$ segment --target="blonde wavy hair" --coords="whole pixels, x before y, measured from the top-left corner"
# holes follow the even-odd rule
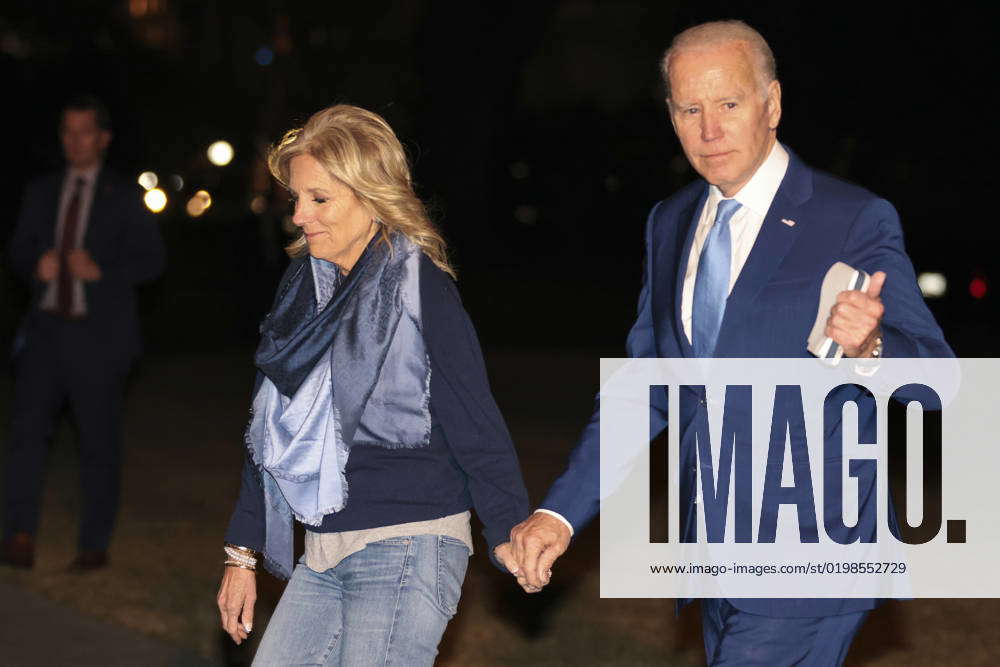
[[[269,150],[267,159],[270,172],[283,186],[288,187],[290,163],[297,155],[308,154],[318,161],[330,175],[348,187],[363,205],[373,212],[380,223],[381,240],[387,243],[392,232],[402,233],[425,253],[439,268],[455,278],[456,274],[448,259],[446,243],[438,230],[430,220],[424,205],[414,192],[408,163],[404,149],[388,123],[380,115],[352,105],[338,104],[315,113],[303,127],[290,130]],[[307,252],[307,241],[301,233],[284,250],[294,258]]]

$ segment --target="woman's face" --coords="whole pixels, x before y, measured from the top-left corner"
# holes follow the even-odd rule
[[[300,154],[290,161],[289,188],[295,208],[292,220],[295,225],[301,228],[307,241],[310,254],[314,257],[335,263],[346,273],[352,268],[375,233],[376,227],[373,214],[363,206],[348,187],[330,175],[315,158],[307,154]]]

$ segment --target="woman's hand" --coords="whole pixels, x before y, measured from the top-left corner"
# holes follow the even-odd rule
[[[221,617],[221,624],[224,631],[229,634],[237,645],[247,638],[252,629],[254,605],[256,600],[256,575],[254,571],[238,567],[225,567],[217,599]]]

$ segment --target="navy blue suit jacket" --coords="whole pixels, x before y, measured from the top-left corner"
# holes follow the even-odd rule
[[[87,354],[97,354],[106,359],[125,362],[132,360],[141,350],[135,288],[137,284],[156,278],[164,270],[165,250],[159,230],[153,217],[143,206],[140,192],[134,184],[103,167],[98,175],[82,245],[101,269],[101,280],[84,283],[87,314],[84,324],[86,340],[80,341]],[[59,201],[65,172],[56,172],[33,181],[27,187],[9,251],[13,270],[30,285],[31,306],[21,333],[30,341],[35,320],[39,314],[39,305],[47,286],[34,276],[38,261],[43,253],[55,247]]]
[[[805,346],[816,315],[822,281],[828,268],[838,260],[871,273],[881,270],[888,274],[881,295],[885,308],[882,324],[884,357],[953,357],[919,290],[911,263],[905,252],[898,215],[890,203],[861,188],[807,167],[789,150],[789,165],[749,256],[729,296],[715,352],[716,357],[747,358],[811,357]],[[694,357],[681,323],[681,292],[697,221],[708,194],[708,183],[699,180],[653,207],[646,226],[646,259],[637,318],[627,338],[627,356],[634,358]],[[578,531],[599,512],[599,412],[596,408],[563,474],[554,483],[541,507],[561,513]],[[771,616],[817,616],[858,611],[876,606],[872,599],[734,599],[729,602],[744,611]],[[651,397],[651,439],[667,426],[665,392]],[[681,478],[681,498],[693,482],[694,450],[682,432],[680,470],[691,471],[690,479]],[[860,418],[862,427],[876,419],[873,412]],[[682,529],[690,535],[692,520]],[[782,222],[782,218],[796,222],[792,227]]]

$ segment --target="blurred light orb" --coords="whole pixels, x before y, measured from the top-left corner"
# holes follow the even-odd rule
[[[184,186],[184,181],[183,177],[177,174],[175,174],[170,177],[170,183],[172,188],[177,192],[181,191]]]
[[[258,194],[251,199],[250,208],[253,213],[259,215],[265,212],[267,205],[267,200],[265,196]]]
[[[220,140],[211,144],[207,151],[208,158],[213,165],[220,166],[226,166],[231,162],[234,156],[234,150],[231,144],[224,140]]]
[[[164,191],[158,188],[152,188],[147,191],[143,198],[144,203],[147,208],[154,213],[159,213],[164,210],[167,204],[167,197]]]
[[[212,199],[208,192],[203,190],[198,190],[189,200],[186,207],[187,213],[192,217],[199,217],[212,205]]]
[[[986,280],[981,277],[974,277],[969,285],[969,294],[975,299],[981,299],[985,297],[988,290],[988,286]]]
[[[136,18],[140,18],[146,15],[149,9],[148,4],[148,0],[129,0],[129,11],[132,16]]]
[[[258,65],[263,66],[268,66],[273,63],[274,57],[273,51],[268,46],[261,46],[255,53],[254,58]]]
[[[148,171],[144,171],[139,176],[137,180],[138,184],[148,191],[158,186],[158,176],[154,172]]]
[[[944,275],[940,273],[926,272],[919,275],[917,280],[919,288],[925,298],[940,298],[946,293],[947,287],[947,281]]]

